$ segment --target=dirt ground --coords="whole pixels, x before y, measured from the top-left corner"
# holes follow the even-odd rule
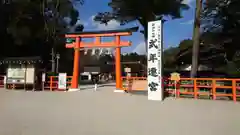
[[[154,101],[148,101],[146,96],[142,95],[133,95],[113,92],[114,88],[115,87],[109,86],[99,88],[99,91],[94,92],[92,88],[82,88],[82,91],[76,92],[30,92],[6,90],[0,90],[0,135],[240,135],[240,104],[227,101],[193,100],[195,99],[177,99],[169,98],[162,102]]]

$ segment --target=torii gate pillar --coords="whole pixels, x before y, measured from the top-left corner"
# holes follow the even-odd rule
[[[121,48],[119,47],[118,46],[115,50],[115,67],[116,83],[116,90],[114,91],[118,92],[119,90],[122,91],[121,89],[122,85],[121,72],[122,74],[121,69],[122,71],[121,66]],[[117,36],[116,39],[116,44],[120,44],[120,36]]]
[[[76,38],[76,42],[74,50],[74,58],[73,69],[73,73],[71,87],[70,91],[76,91],[80,89],[78,89],[79,77],[79,71],[80,65],[79,67],[80,62],[79,64],[80,60],[80,49],[79,51],[80,47],[80,40],[81,40],[80,38]]]

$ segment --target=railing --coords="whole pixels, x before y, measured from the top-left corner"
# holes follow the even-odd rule
[[[236,101],[240,100],[240,79],[236,79],[214,78],[181,78],[179,82],[175,85],[175,82],[170,80],[169,78],[164,78],[163,80],[164,92],[170,95],[171,96],[176,96],[177,98],[184,97],[191,97],[196,99],[201,98],[207,98],[215,100],[221,98],[226,98],[231,100]],[[131,91],[147,91],[147,78],[145,77],[122,77],[123,83],[122,90]],[[48,90],[53,91],[60,90],[62,89],[58,89],[58,76],[48,76],[45,81],[45,82],[42,83],[42,89],[44,90]],[[4,76],[0,76],[0,87],[4,87]],[[67,90],[70,86],[71,82],[71,76],[68,76],[67,79]]]
[[[42,86],[43,84],[43,90],[50,90],[51,91],[62,90],[64,89],[59,89],[58,86],[58,76],[47,76],[45,82],[43,82]],[[67,76],[67,82],[66,80],[67,84],[67,90],[69,88],[71,84],[71,81],[72,77],[71,76]],[[64,90],[66,90],[65,88]]]
[[[175,86],[175,82],[167,78],[163,78],[163,83],[165,92],[169,94],[171,96],[176,96],[177,98],[182,97],[192,97],[196,99],[201,98],[207,98],[215,100],[219,98],[227,98],[231,100],[236,101],[240,98],[240,79],[235,79],[215,78],[181,78],[181,79]],[[141,90],[142,91],[147,91],[147,82],[141,89],[138,85],[138,89],[134,89],[134,83],[135,85],[138,80],[143,80],[147,81],[147,77],[123,77],[123,85],[122,89],[124,90],[131,91],[137,90],[137,91]],[[143,82],[140,83],[143,84]]]

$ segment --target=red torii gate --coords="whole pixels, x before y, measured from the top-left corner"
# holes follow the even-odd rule
[[[79,90],[78,86],[79,72],[80,49],[81,48],[104,48],[115,47],[115,61],[116,81],[116,90],[120,90],[122,86],[121,73],[121,47],[131,46],[131,42],[127,41],[121,41],[120,37],[123,36],[128,36],[132,35],[132,32],[136,32],[138,29],[138,27],[134,27],[132,28],[125,29],[119,30],[99,31],[93,32],[83,32],[75,33],[65,34],[65,38],[69,39],[73,39],[73,42],[69,43],[67,41],[66,46],[66,48],[74,48],[74,55],[73,76],[72,78],[71,89],[69,90],[74,91]],[[101,37],[113,37],[116,39],[113,41],[107,42],[103,42],[101,41]],[[85,38],[95,38],[94,42],[83,42],[82,39]]]

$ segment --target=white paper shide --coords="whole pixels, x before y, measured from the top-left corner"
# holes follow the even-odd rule
[[[162,79],[162,21],[158,21],[149,22],[148,25],[148,78],[147,76],[148,84],[148,100],[157,100],[161,101],[163,100],[163,96]]]

